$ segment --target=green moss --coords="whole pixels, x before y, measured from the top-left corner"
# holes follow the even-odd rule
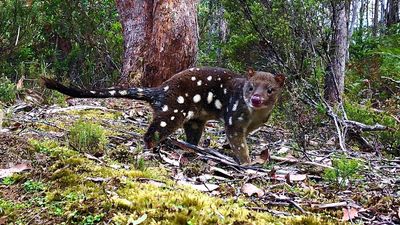
[[[80,116],[81,119],[88,120],[100,120],[98,119],[112,120],[119,119],[122,114],[122,113],[117,111],[115,112],[106,111],[102,110],[92,109],[88,109],[90,110],[72,110],[67,112],[68,115],[76,115]]]
[[[92,123],[88,122],[78,121],[73,126],[70,131],[69,135],[69,139],[70,145],[77,149],[77,150],[95,155],[98,154],[103,154],[105,150],[105,146],[108,141],[105,135],[104,129],[99,125]]]

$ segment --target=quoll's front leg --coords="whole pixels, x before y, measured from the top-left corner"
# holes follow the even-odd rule
[[[250,163],[249,149],[248,148],[246,140],[246,136],[245,132],[241,129],[236,129],[232,127],[226,127],[226,132],[230,145],[233,150],[235,155],[239,161],[240,164],[246,164]]]

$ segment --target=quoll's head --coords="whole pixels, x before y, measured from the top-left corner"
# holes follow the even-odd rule
[[[249,79],[246,83],[243,92],[244,98],[248,106],[254,109],[260,109],[270,107],[274,105],[283,89],[284,84],[285,80],[285,76],[281,74],[274,75],[270,73],[266,72],[258,71],[254,71],[253,69],[249,69],[248,73]]]

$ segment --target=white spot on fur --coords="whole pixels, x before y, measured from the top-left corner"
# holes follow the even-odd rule
[[[195,68],[190,68],[189,71],[193,71],[194,69]]]
[[[137,88],[138,93],[139,92],[143,92],[143,89],[141,88]]]
[[[217,99],[215,102],[215,106],[217,109],[221,109],[222,107],[222,102],[221,104],[220,100]]]
[[[197,86],[201,86],[202,85],[202,81],[200,80],[197,82]]]
[[[232,125],[232,117],[230,117],[229,120],[229,125]]]
[[[227,94],[227,89],[226,88],[223,90],[224,94]]]
[[[208,92],[207,101],[209,105],[212,101],[213,99],[213,93],[212,92]]]
[[[185,97],[188,97],[190,95],[187,93],[185,93]]]
[[[165,92],[169,90],[169,86],[165,86],[163,89]]]
[[[121,90],[123,91],[119,91],[119,94],[125,96],[123,95],[127,95],[129,93],[125,90]]]
[[[90,91],[90,93],[95,94],[96,94],[96,91]]]
[[[168,105],[164,105],[162,108],[163,113],[164,112],[168,111]]]
[[[170,120],[171,118],[171,121],[175,119],[175,116],[171,116]]]
[[[195,81],[196,79],[195,75],[194,77],[193,75],[191,78],[192,81]]]
[[[161,121],[160,124],[161,127],[166,127],[167,125],[167,123],[163,121]]]
[[[194,114],[194,112],[193,111],[189,111],[187,117],[185,118],[189,119],[193,118]]]
[[[222,79],[219,77],[216,79],[219,81]]]
[[[222,72],[226,74],[228,72],[224,71]]]
[[[213,80],[212,79],[212,76],[208,76],[207,79],[209,81]]]
[[[175,108],[174,113],[178,113],[178,109],[176,109]]]
[[[109,91],[110,95],[114,96],[116,92],[117,91],[112,90],[114,91]]]
[[[199,69],[201,68],[196,68],[197,71],[201,70]]]
[[[240,121],[243,121],[244,120],[243,117],[238,117],[239,122]]]
[[[235,137],[239,135],[238,134],[236,131],[234,134]]]
[[[242,148],[245,148],[245,146],[243,142],[241,145]]]
[[[179,104],[183,104],[184,102],[184,97],[180,96],[177,98],[177,101]]]
[[[232,109],[232,111],[236,111],[238,106],[239,101],[237,100],[233,106]]]
[[[185,112],[181,113],[184,115],[182,116],[186,116],[186,113]]]
[[[196,94],[193,98],[193,102],[196,103],[200,102],[201,98],[202,97],[198,94]]]
[[[221,84],[220,87],[223,88],[223,84]]]

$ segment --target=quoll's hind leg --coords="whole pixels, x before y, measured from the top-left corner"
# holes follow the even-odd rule
[[[151,123],[147,131],[144,136],[145,148],[150,149],[156,147],[160,142],[166,138],[176,130],[179,128],[182,123],[183,118],[181,116],[174,114],[176,115],[163,115],[162,119],[160,116],[156,117]]]
[[[246,140],[246,136],[245,132],[240,130],[241,129],[235,129],[232,127],[226,127],[226,132],[230,145],[233,150],[235,155],[241,164],[250,163],[250,160],[249,151]]]
[[[206,122],[201,120],[193,119],[184,123],[184,129],[186,137],[187,142],[194,145],[198,145],[199,142],[201,138],[202,134],[204,130],[205,124]]]

